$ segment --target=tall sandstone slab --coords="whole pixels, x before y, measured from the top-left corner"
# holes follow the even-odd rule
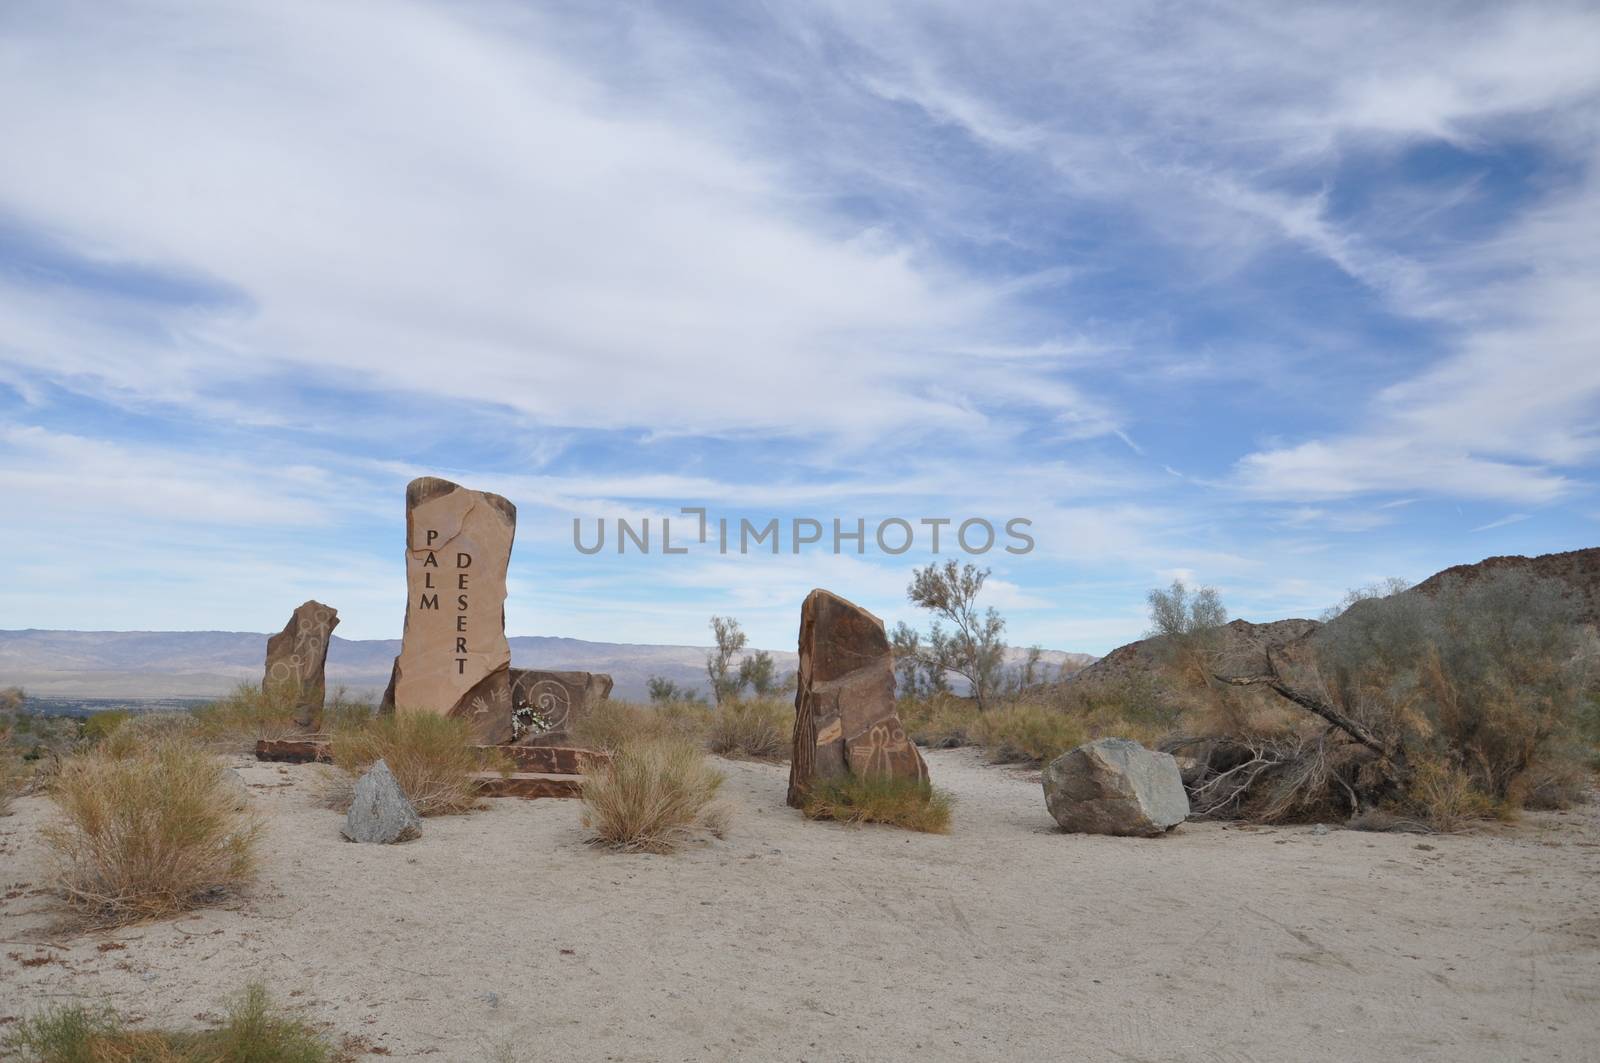
[[[337,610],[312,599],[297,607],[282,632],[268,638],[262,689],[272,695],[293,701],[295,725],[306,730],[320,730],[325,697],[325,672],[326,658],[333,631],[339,622]]]
[[[823,589],[816,589],[804,601],[801,616],[796,714],[788,798],[789,805],[800,808],[814,780],[853,775],[927,780],[925,761],[907,736],[895,708],[895,677],[892,654],[882,620],[864,609]]]
[[[477,742],[497,745],[513,738],[509,645],[504,630],[506,579],[516,522],[516,506],[499,495],[475,491],[443,479],[424,477],[412,481],[407,487],[407,611],[402,644],[384,700],[384,710],[400,713],[435,713],[470,720]]]

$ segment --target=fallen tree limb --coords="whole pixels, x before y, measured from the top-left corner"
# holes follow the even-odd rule
[[[1304,708],[1325,720],[1359,743],[1386,758],[1392,758],[1391,750],[1364,725],[1348,716],[1333,706],[1311,695],[1288,686],[1282,679],[1271,656],[1271,645],[1266,647],[1267,673],[1247,676],[1224,676],[1213,672],[1213,678],[1225,684],[1237,686],[1265,685],[1284,698]]]

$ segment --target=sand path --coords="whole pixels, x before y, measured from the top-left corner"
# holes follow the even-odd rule
[[[1059,835],[1044,809],[1035,775],[983,765],[970,750],[932,752],[931,772],[959,798],[954,833],[941,837],[804,822],[782,804],[785,768],[726,762],[736,816],[728,838],[670,857],[608,854],[584,846],[575,802],[501,800],[474,816],[428,821],[424,838],[399,847],[355,846],[338,839],[339,815],[315,806],[311,769],[237,761],[269,823],[261,883],[227,908],[105,934],[62,936],[35,829],[50,813],[47,801],[28,797],[0,828],[0,1019],[55,1001],[98,997],[149,1022],[188,1023],[245,980],[260,979],[316,1020],[397,1057],[477,1062],[498,1042],[517,1045],[520,1060],[1212,1060],[1600,1060],[1600,815],[1593,806],[1472,835],[1431,837],[1192,825],[1152,841]],[[66,949],[18,944],[47,937]]]

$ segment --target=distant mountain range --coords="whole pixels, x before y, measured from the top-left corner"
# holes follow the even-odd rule
[[[145,698],[210,697],[226,693],[242,681],[260,682],[268,634],[248,632],[91,632],[31,629],[0,631],[0,687],[21,686],[31,695],[70,698]],[[588,671],[610,673],[616,685],[614,697],[644,700],[648,678],[659,675],[692,689],[705,690],[705,646],[601,643],[547,636],[510,637],[513,666],[524,668]],[[330,645],[327,674],[330,689],[343,684],[355,693],[376,697],[386,684],[401,640],[349,640],[335,636]],[[1042,663],[1052,672],[1080,667],[1095,658],[1085,654],[1045,650]],[[780,675],[798,667],[795,651],[770,651]],[[1011,658],[1020,659],[1024,651],[1012,650]]]

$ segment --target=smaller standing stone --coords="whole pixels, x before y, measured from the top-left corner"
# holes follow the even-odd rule
[[[1106,738],[1091,742],[1059,756],[1044,769],[1042,779],[1047,808],[1060,826],[1067,832],[1147,837],[1160,835],[1186,820],[1190,810],[1177,762],[1171,755],[1150,750],[1128,739]]]
[[[333,631],[339,622],[337,610],[313,600],[304,603],[295,610],[282,632],[268,639],[262,690],[292,703],[296,725],[305,730],[320,729],[325,695],[325,663]]]
[[[350,841],[389,844],[409,840],[420,835],[421,820],[385,762],[380,758],[356,784],[353,799],[341,834]]]

